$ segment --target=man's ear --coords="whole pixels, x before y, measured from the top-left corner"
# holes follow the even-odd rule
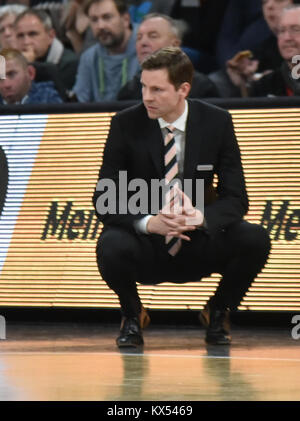
[[[190,83],[186,82],[185,82],[180,85],[179,89],[184,97],[186,98],[189,94],[191,89],[191,87]]]
[[[174,38],[172,42],[172,46],[175,47],[180,47],[181,43],[179,39],[178,38]]]
[[[33,81],[35,78],[36,74],[36,70],[34,66],[32,65],[28,65],[28,68],[27,69],[30,80]]]
[[[129,28],[131,24],[131,17],[129,13],[127,12],[122,15],[123,19],[126,24],[127,27]]]
[[[49,28],[48,34],[51,40],[52,42],[55,37],[56,37],[56,33],[55,29],[51,28],[50,30]]]

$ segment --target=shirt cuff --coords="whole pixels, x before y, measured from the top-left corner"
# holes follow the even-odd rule
[[[148,215],[140,219],[134,223],[135,230],[139,233],[145,234],[149,234],[147,230],[147,224],[149,220],[153,215]]]

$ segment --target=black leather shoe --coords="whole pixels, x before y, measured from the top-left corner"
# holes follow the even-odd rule
[[[139,318],[129,318],[123,317],[121,324],[120,333],[119,337],[116,340],[117,345],[119,348],[124,347],[136,347],[140,346],[144,344],[142,333],[140,326]]]
[[[206,329],[206,336],[205,340],[207,344],[214,345],[229,345],[231,342],[230,330],[229,315],[229,310],[210,309],[208,303],[200,313],[200,319],[202,323]]]

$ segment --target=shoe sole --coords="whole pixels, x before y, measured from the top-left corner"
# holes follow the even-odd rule
[[[116,343],[119,348],[135,348],[140,347],[144,345],[144,343],[143,339],[138,337],[133,336],[127,341],[120,341],[118,337],[116,340]]]
[[[119,348],[138,348],[143,346],[144,345],[143,343],[137,344],[130,343],[132,344],[124,343],[119,343],[117,342],[118,349]]]
[[[206,338],[205,340],[206,344],[211,345],[230,345],[231,343],[231,339],[222,340],[216,341],[218,340],[210,340]]]

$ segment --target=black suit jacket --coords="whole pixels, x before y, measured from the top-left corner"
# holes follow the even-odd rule
[[[193,183],[193,204],[197,179],[204,179],[205,193],[205,216],[208,232],[213,235],[219,230],[241,219],[248,209],[248,203],[239,149],[234,133],[232,122],[230,114],[226,111],[198,100],[188,100],[189,108],[186,130],[186,137],[183,179],[191,179]],[[158,121],[149,119],[144,105],[140,104],[120,112],[112,118],[110,130],[104,151],[103,162],[99,175],[100,179],[112,179],[116,184],[118,193],[119,171],[127,171],[128,182],[135,178],[143,179],[149,187],[152,179],[164,179],[163,148],[163,138]],[[117,213],[109,212],[105,214],[97,209],[97,200],[105,193],[96,189],[93,199],[97,215],[105,226],[118,226],[128,229],[132,229],[136,220],[145,216],[141,214],[119,214],[117,205]],[[214,199],[212,199],[214,174],[218,175],[218,183]],[[117,193],[116,202],[119,205],[119,198]],[[205,169],[209,165],[212,169]]]
[[[5,201],[8,183],[8,166],[6,156],[1,146],[0,147],[0,216],[1,218],[2,211]]]

